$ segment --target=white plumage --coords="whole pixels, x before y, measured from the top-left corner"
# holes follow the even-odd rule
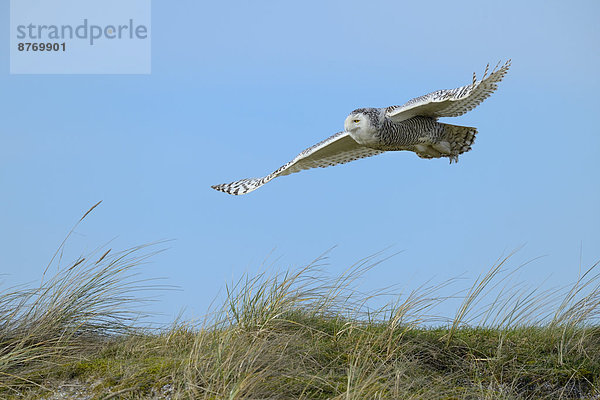
[[[384,108],[366,108],[354,110],[345,120],[344,130],[303,151],[291,161],[265,177],[244,179],[230,183],[211,186],[214,189],[235,195],[247,194],[277,177],[297,172],[306,169],[336,165],[379,154],[385,151],[409,150],[424,158],[448,157],[452,163],[458,161],[458,155],[470,150],[477,132],[476,128],[451,125],[437,122],[438,117],[453,117],[461,115],[473,109],[491,95],[510,67],[510,59],[501,68],[497,67],[488,75],[488,65],[481,80],[477,80],[474,73],[472,83],[455,89],[437,91],[415,98],[400,106],[392,106]]]

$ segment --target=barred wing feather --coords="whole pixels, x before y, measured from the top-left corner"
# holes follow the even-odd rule
[[[234,195],[240,195],[248,193],[256,189],[275,178],[279,176],[287,175],[307,169],[314,168],[323,168],[339,164],[350,162],[358,159],[372,156],[383,153],[383,151],[369,148],[359,144],[351,138],[348,132],[339,132],[309,148],[302,152],[291,161],[281,167],[272,173],[262,178],[254,178],[244,179],[230,183],[211,186],[213,189]]]
[[[474,73],[472,83],[455,89],[445,90],[439,90],[413,99],[401,106],[392,106],[387,108],[386,115],[395,122],[406,120],[415,116],[444,117],[453,117],[461,115],[471,110],[477,106],[493,93],[497,89],[497,85],[506,74],[512,61],[508,60],[502,67],[498,68],[499,63],[488,76],[489,64],[486,68],[483,77],[478,82]]]

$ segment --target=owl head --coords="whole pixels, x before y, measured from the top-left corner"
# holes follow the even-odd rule
[[[360,108],[362,109],[357,109],[351,112],[346,119],[344,124],[344,128],[357,143],[367,145],[378,142],[376,134],[380,127],[380,113],[378,109],[372,108]]]

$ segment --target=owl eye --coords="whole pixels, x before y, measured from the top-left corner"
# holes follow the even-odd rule
[[[353,120],[354,123],[357,123],[361,121],[358,119]]]

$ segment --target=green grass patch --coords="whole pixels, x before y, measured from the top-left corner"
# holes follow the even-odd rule
[[[225,303],[198,324],[180,323],[158,330],[146,330],[134,327],[139,292],[155,286],[137,279],[132,269],[157,251],[151,246],[142,246],[121,252],[106,251],[80,258],[34,288],[10,288],[0,292],[0,399],[42,398],[141,399],[500,399],[600,399],[600,277],[594,265],[572,285],[555,291],[509,284],[511,275],[503,266],[509,258],[501,260],[467,289],[450,297],[439,294],[448,284],[425,286],[406,295],[399,294],[378,310],[367,309],[364,304],[371,298],[390,294],[389,290],[367,294],[357,291],[356,280],[379,261],[374,257],[366,258],[337,277],[326,277],[319,265],[320,259],[303,269],[246,276],[227,286]],[[444,319],[435,314],[435,307],[451,298],[462,298],[454,318]]]

